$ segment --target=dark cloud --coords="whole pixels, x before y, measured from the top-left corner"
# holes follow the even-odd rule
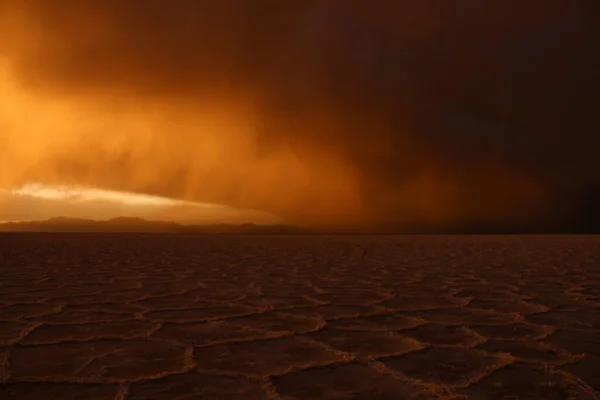
[[[71,113],[95,122],[87,131],[70,120],[61,131],[47,127],[47,135],[30,140],[45,143],[44,151],[28,151],[22,140],[27,123],[11,121],[8,137],[16,173],[4,178],[5,183],[36,179],[140,191],[262,209],[293,221],[408,226],[573,226],[589,211],[589,195],[600,180],[598,125],[594,109],[600,81],[593,2],[548,0],[516,1],[322,1],[226,0],[204,1],[114,0],[3,0],[0,34],[7,39],[4,53],[10,74],[24,91],[43,101],[61,99],[75,105]],[[82,103],[94,111],[81,111]]]

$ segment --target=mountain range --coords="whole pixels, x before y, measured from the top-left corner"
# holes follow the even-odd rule
[[[34,221],[5,222],[0,224],[0,232],[118,232],[141,233],[193,233],[218,234],[222,233],[245,234],[271,234],[294,233],[306,233],[305,228],[289,225],[261,225],[249,223],[237,224],[186,225],[174,222],[164,221],[152,221],[139,218],[122,217],[105,220],[98,220],[62,217],[58,217],[45,220]]]

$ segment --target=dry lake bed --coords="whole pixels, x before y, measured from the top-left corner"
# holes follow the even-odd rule
[[[209,236],[145,234],[0,234],[0,399],[91,399],[95,400],[206,399],[545,399],[600,399],[600,236]]]

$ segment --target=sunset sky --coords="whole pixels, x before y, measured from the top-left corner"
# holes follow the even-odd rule
[[[598,114],[600,74],[598,7],[594,1],[525,0],[371,0],[173,0],[0,0],[0,221],[76,216],[102,219],[127,215],[183,221],[289,222],[331,226],[395,227],[407,231],[425,226],[448,229],[526,227],[545,230],[600,230],[600,127]]]

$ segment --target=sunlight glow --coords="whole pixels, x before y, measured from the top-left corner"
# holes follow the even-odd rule
[[[30,196],[43,199],[56,200],[87,201],[107,201],[129,205],[152,206],[164,206],[191,205],[207,207],[216,207],[219,205],[208,203],[196,203],[173,199],[150,195],[89,188],[70,186],[54,186],[46,185],[41,183],[31,182],[14,189],[9,190],[10,194]]]
[[[0,189],[0,222],[33,221],[59,217],[105,220],[121,217],[130,217],[151,220],[177,222],[185,224],[210,223],[250,223],[266,224],[279,223],[280,219],[272,214],[256,210],[238,208],[223,204],[195,202],[144,194],[85,187],[81,186],[53,185],[37,182],[30,182],[21,186],[8,189]]]

